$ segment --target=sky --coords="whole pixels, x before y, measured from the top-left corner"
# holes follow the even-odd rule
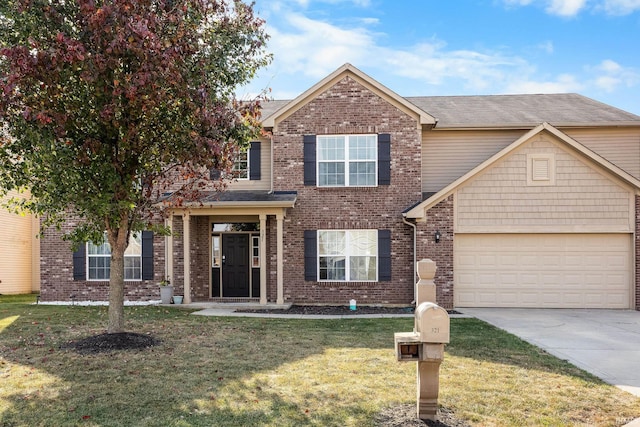
[[[266,21],[266,30],[270,37],[267,48],[273,55],[272,64],[260,70],[251,84],[242,88],[238,95],[247,99],[266,89],[272,99],[293,99],[342,65],[348,62],[401,96],[471,95],[575,92],[633,113],[640,115],[640,0],[309,0],[256,0],[254,8],[257,14]]]

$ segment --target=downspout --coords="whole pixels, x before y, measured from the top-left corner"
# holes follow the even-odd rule
[[[269,194],[273,194],[274,190],[274,145],[273,132],[272,130],[270,137],[270,187]]]
[[[402,221],[413,228],[413,262],[414,278],[413,282],[414,284],[414,299],[411,304],[416,304],[416,294],[417,288],[416,290],[417,276],[417,225],[406,220],[406,214],[402,213]]]

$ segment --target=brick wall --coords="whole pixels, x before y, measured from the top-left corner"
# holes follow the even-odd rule
[[[77,224],[77,220],[70,218],[59,231],[52,227],[45,230],[40,241],[41,292],[40,297],[42,301],[70,301],[73,294],[76,301],[107,301],[109,293],[109,281],[99,281],[73,280],[73,254],[70,242],[62,240],[62,236],[73,229]],[[164,237],[155,235],[153,244],[154,258],[154,280],[136,281],[126,281],[124,290],[125,300],[147,301],[160,299],[160,292],[157,284],[164,274],[165,251],[164,246]]]
[[[413,300],[413,229],[402,222],[402,211],[421,199],[421,139],[416,120],[365,88],[352,78],[346,76],[278,124],[273,136],[275,190],[296,190],[298,194],[296,207],[288,211],[284,226],[284,297],[286,302],[347,304],[352,297],[360,304],[410,304]],[[391,133],[391,185],[371,188],[321,188],[303,185],[303,134],[367,134],[371,133]],[[322,229],[360,229],[391,229],[392,249],[392,281],[375,283],[328,283],[304,280],[304,231]],[[275,298],[275,252],[270,252],[269,299]],[[270,241],[275,241],[275,233],[270,231]]]
[[[454,288],[453,277],[453,245],[454,241],[453,224],[453,194],[427,211],[425,221],[417,224],[417,259],[430,259],[436,262],[437,269],[435,279],[437,304],[446,309],[452,309]],[[441,235],[440,241],[436,244],[434,236],[437,230]]]

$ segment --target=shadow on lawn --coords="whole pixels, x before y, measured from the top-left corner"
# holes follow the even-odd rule
[[[528,369],[554,373],[561,375],[576,377],[588,382],[599,384],[605,384],[602,380],[564,360],[559,359],[545,351],[517,337],[478,319],[472,318],[462,318],[451,322],[451,342],[446,347],[446,353],[455,356],[465,357],[488,362],[504,364]]]
[[[346,382],[343,397],[358,396],[356,388],[378,381],[387,394],[379,398],[387,406],[399,403],[416,390],[407,381],[414,381],[414,364],[396,363],[393,354],[393,333],[412,330],[413,319],[282,320],[278,319],[219,318],[191,316],[189,311],[160,307],[130,307],[125,310],[129,330],[158,338],[162,344],[145,350],[83,355],[60,348],[70,341],[102,333],[107,321],[107,309],[103,307],[61,307],[16,305],[0,308],[0,319],[20,316],[0,333],[0,382],[16,387],[0,400],[0,426],[25,425],[140,425],[157,426],[225,425],[343,425],[346,419],[353,425],[372,425],[377,407],[370,404],[380,390],[363,390],[362,395],[344,404],[334,392],[327,392],[322,384]],[[565,362],[559,360],[517,338],[476,319],[453,319],[451,325],[452,342],[446,347],[446,354],[574,376],[597,383],[601,381]],[[340,351],[341,358],[358,358],[343,372],[325,352]],[[367,370],[374,364],[377,370],[371,375]],[[276,380],[278,387],[268,386]]]
[[[341,425],[345,419],[370,421],[375,416],[367,402],[340,405],[336,396],[336,411],[315,408],[325,396],[308,395],[309,407],[305,406],[305,399],[287,399],[286,383],[274,391],[248,382],[260,375],[295,368],[310,358],[322,356],[328,349],[366,349],[370,352],[384,351],[383,364],[390,364],[397,370],[392,351],[393,332],[410,328],[411,320],[402,319],[385,321],[357,320],[296,321],[267,319],[215,318],[190,316],[188,311],[159,307],[127,307],[126,312],[128,330],[158,338],[162,344],[140,351],[126,351],[85,355],[61,348],[71,341],[102,333],[107,320],[107,307],[66,307],[14,305],[0,307],[0,319],[19,316],[0,333],[0,381],[13,387],[0,395],[0,426],[27,425],[205,425],[282,425],[283,420],[293,425]]]

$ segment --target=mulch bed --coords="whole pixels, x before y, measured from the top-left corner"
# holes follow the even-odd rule
[[[243,313],[265,313],[269,314],[316,315],[352,315],[375,314],[406,314],[413,315],[415,310],[414,306],[402,307],[395,307],[357,306],[356,310],[352,310],[347,306],[313,306],[293,305],[287,309],[237,309],[236,312]],[[454,310],[448,310],[449,314],[460,314]]]
[[[71,349],[81,354],[96,354],[121,350],[144,350],[159,344],[161,341],[151,336],[128,332],[123,333],[103,334],[87,337],[78,341],[73,341],[63,345],[62,349]]]
[[[376,425],[380,427],[422,427],[426,426],[433,427],[471,427],[468,423],[455,417],[454,413],[446,408],[439,408],[438,413],[438,421],[424,421],[417,418],[416,411],[416,404],[404,404],[398,406],[387,408],[380,412],[376,418]]]

